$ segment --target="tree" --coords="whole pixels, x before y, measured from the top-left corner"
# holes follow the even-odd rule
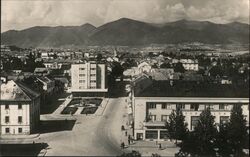
[[[229,134],[228,136],[229,130],[227,122],[226,124],[220,124],[219,129],[219,131],[216,138],[216,147],[218,148],[218,152],[221,157],[226,157],[230,156],[231,153],[232,155],[232,147],[230,146],[229,139]]]
[[[185,68],[183,67],[182,63],[178,62],[179,63],[176,63],[175,67],[174,65],[174,70],[175,72],[179,72],[184,73],[185,72]]]
[[[120,63],[116,62],[114,62],[113,65],[111,75],[115,78],[116,78],[123,75],[124,69],[121,65]]]
[[[235,157],[239,157],[242,156],[242,151],[245,145],[247,136],[248,136],[246,124],[246,120],[243,115],[241,105],[237,104],[238,105],[234,105],[232,109],[228,126],[229,133],[228,131],[229,140],[230,144],[233,149],[233,152]]]
[[[191,132],[188,131],[185,138],[183,140],[179,145],[180,149],[178,153],[174,156],[179,157],[196,156],[198,153],[197,149],[195,148],[197,148],[199,143],[198,144],[198,140],[196,140],[196,136],[194,132],[193,131]]]
[[[222,76],[223,74],[223,72],[221,66],[215,66],[211,68],[210,71],[209,71],[211,76],[216,77],[218,74],[218,76]]]
[[[164,63],[160,65],[160,68],[171,68],[171,65],[168,63]]]
[[[196,138],[193,140],[197,140],[197,154],[201,156],[205,156],[203,155],[210,156],[215,156],[215,149],[214,151],[215,145],[215,140],[217,132],[217,129],[214,120],[214,116],[212,116],[209,108],[204,109],[200,115],[200,117],[196,127],[194,129],[194,133]]]
[[[103,57],[101,53],[98,53],[96,57],[97,61],[101,61]]]
[[[185,118],[182,113],[182,110],[179,108],[178,107],[175,111],[173,110],[170,115],[169,118],[169,119],[166,123],[166,128],[170,137],[170,139],[175,139],[175,143],[177,143],[177,140],[183,140],[185,138],[187,131],[187,123],[185,123]]]

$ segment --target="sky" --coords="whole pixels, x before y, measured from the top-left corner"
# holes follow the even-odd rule
[[[217,23],[244,22],[249,24],[249,0],[1,0],[1,32],[14,29],[19,30],[35,26],[74,26],[89,23],[95,26],[98,26],[124,17],[151,23],[165,23],[184,19],[188,20],[209,21]]]

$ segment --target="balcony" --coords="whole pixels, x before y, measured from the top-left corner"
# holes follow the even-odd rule
[[[149,122],[145,122],[142,124],[146,127],[160,127],[158,126],[163,127],[165,126],[165,122],[163,121],[147,121]]]

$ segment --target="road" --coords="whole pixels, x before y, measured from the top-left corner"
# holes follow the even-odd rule
[[[126,112],[125,107],[125,98],[116,98],[114,99],[110,99],[103,113],[104,114],[100,116],[88,115],[90,116],[82,115],[78,115],[74,117],[78,120],[75,123],[72,130],[64,130],[53,132],[45,133],[40,135],[40,141],[47,143],[50,146],[48,146],[46,155],[49,156],[59,155],[63,155],[85,156],[116,156],[122,154],[122,151],[120,147],[121,137],[122,135],[121,130],[121,126],[125,120],[123,116]]]

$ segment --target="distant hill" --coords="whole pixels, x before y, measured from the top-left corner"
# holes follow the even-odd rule
[[[128,45],[126,46],[135,45],[179,43],[188,42],[199,42],[211,44],[221,44],[238,43],[242,44],[249,43],[249,26],[250,25],[236,22],[227,24],[217,24],[205,21],[192,21],[182,20],[174,22],[162,24],[152,24],[125,18],[123,18],[118,20],[108,23],[96,28],[96,27],[90,24],[85,24],[81,26],[69,26],[47,27],[38,26],[19,31],[13,30],[8,31],[1,34],[2,44],[11,45],[15,45],[21,47],[72,47],[86,45]]]

